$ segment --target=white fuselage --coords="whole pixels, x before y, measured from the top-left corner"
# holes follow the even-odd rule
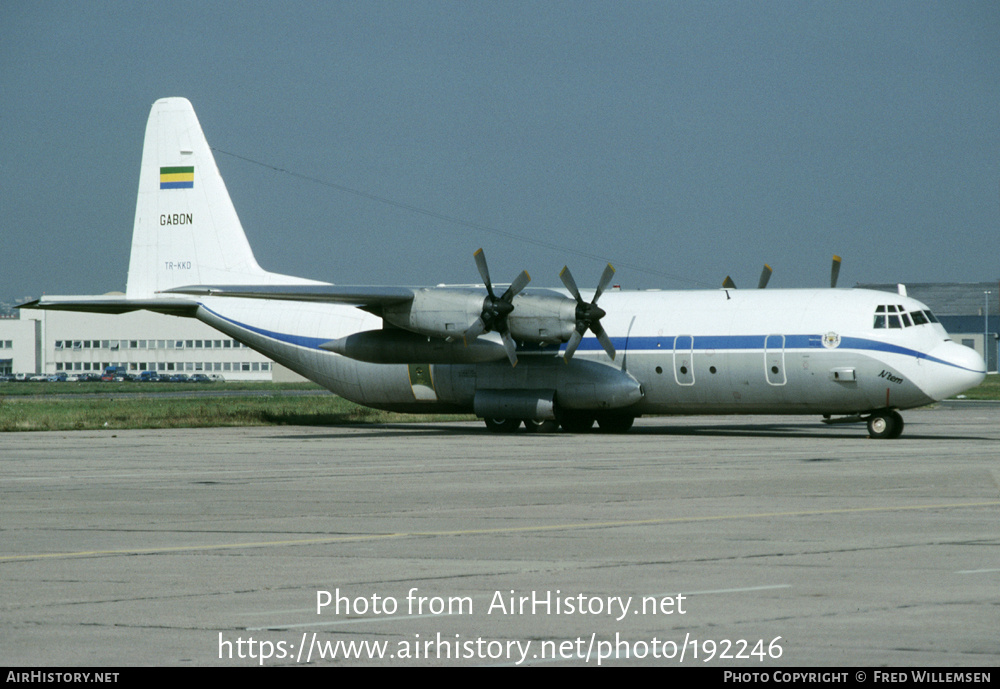
[[[921,302],[894,294],[856,289],[720,290],[695,291],[611,291],[602,296],[603,323],[618,352],[613,362],[593,337],[585,338],[571,364],[564,363],[557,347],[520,346],[516,368],[505,360],[478,364],[374,364],[350,359],[319,348],[321,344],[356,332],[382,328],[381,319],[351,306],[222,297],[201,297],[198,318],[342,396],[365,405],[396,410],[472,411],[477,388],[527,389],[577,384],[569,378],[582,366],[604,365],[625,373],[641,385],[641,398],[628,406],[631,414],[762,413],[855,414],[880,409],[903,409],[924,405],[977,384],[984,376],[982,361],[974,351],[953,342],[937,322],[918,323],[909,314],[928,310]],[[876,310],[888,308],[908,318],[889,328],[885,316],[877,328]]]

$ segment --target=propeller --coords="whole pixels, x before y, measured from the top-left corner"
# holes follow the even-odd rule
[[[758,285],[758,289],[764,289],[767,285],[773,271],[769,264],[765,264],[759,279]],[[737,287],[735,283],[728,275],[721,286],[725,289],[736,289]]]
[[[831,270],[831,288],[835,288],[837,283],[838,278],[841,265],[841,257],[834,254],[833,258]]]
[[[520,273],[501,296],[497,297],[493,289],[485,256],[482,247],[474,255],[477,267],[486,287],[488,295],[484,300],[481,314],[463,335],[466,345],[483,333],[493,331],[501,335],[503,346],[513,367],[517,364],[516,345],[511,336],[507,318],[514,309],[512,300],[530,281],[530,276],[525,270]]]
[[[597,306],[597,301],[610,282],[615,272],[613,266],[609,263],[602,274],[597,289],[591,302],[587,303],[583,299],[568,267],[564,267],[560,273],[560,277],[564,285],[575,298],[577,302],[575,315],[576,323],[575,329],[570,339],[563,359],[568,363],[575,352],[587,330],[591,330],[611,359],[615,358],[616,352],[606,332],[600,324],[600,319],[605,316],[606,312]]]

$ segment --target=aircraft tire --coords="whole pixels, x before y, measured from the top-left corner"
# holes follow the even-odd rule
[[[597,415],[597,422],[602,432],[609,433],[624,433],[629,431],[634,423],[635,417],[627,414],[619,414],[610,413]]]
[[[521,420],[517,419],[484,418],[485,425],[489,431],[496,433],[511,433],[517,430],[521,424]]]
[[[559,423],[554,420],[530,419],[525,419],[524,423],[526,431],[530,433],[551,433],[557,431],[559,428]]]
[[[897,411],[884,411],[875,413],[867,420],[867,425],[870,439],[894,439],[899,438],[903,431],[904,423],[902,416]]]

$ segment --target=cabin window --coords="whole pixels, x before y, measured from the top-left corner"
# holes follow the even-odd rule
[[[929,323],[929,321],[926,317],[922,311],[915,311],[910,314],[912,317],[914,325],[921,325]]]
[[[901,317],[904,325],[906,327],[912,327],[912,323],[908,314],[906,313],[901,313]]]
[[[899,329],[902,327],[898,315],[888,315],[888,327],[891,329]]]
[[[873,327],[877,329],[883,329],[886,327],[885,322],[885,314],[876,313]]]

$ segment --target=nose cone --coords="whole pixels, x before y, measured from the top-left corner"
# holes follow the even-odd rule
[[[922,387],[925,393],[934,400],[941,400],[978,385],[985,379],[986,366],[982,357],[972,348],[947,340],[939,345],[930,352],[927,358],[931,365],[929,373],[924,379]]]

